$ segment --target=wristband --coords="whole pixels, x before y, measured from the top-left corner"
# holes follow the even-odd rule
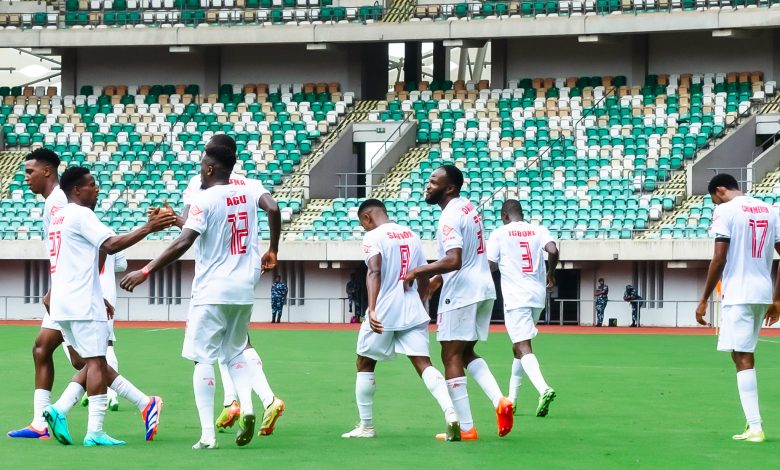
[[[144,266],[141,270],[142,274],[147,277],[149,276],[150,272],[149,268],[146,266]]]

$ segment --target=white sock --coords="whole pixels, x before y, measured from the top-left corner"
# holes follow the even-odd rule
[[[468,431],[472,429],[474,425],[469,402],[467,388],[467,378],[465,377],[458,377],[446,380],[447,387],[458,417],[460,422],[460,426],[463,431]]]
[[[46,407],[50,405],[51,397],[51,391],[43,389],[34,389],[34,415],[31,424],[35,429],[40,430],[46,429],[48,427],[46,421],[43,416],[43,412]]]
[[[235,386],[241,408],[242,414],[254,414],[252,399],[252,382],[256,372],[250,368],[248,363],[243,354],[239,354],[228,363],[230,376]]]
[[[442,374],[433,366],[429,366],[422,372],[421,376],[426,386],[438,403],[445,414],[445,418],[447,422],[457,421],[457,417],[452,400],[448,392],[446,383]]]
[[[146,406],[149,402],[150,398],[133,385],[133,384],[122,376],[118,375],[112,383],[110,387],[112,389],[121,397],[126,399],[135,405],[139,411],[143,411]]]
[[[113,346],[109,345],[107,348],[106,357],[107,365],[113,368],[115,372],[119,373],[119,366],[117,357]],[[114,390],[109,387],[107,391],[107,394],[109,402],[116,398],[117,394]]]
[[[107,407],[107,394],[102,394],[100,395],[95,395],[89,396],[88,415],[87,431],[90,433],[95,433],[103,431],[103,423]]]
[[[262,361],[254,348],[251,348],[244,350],[243,354],[253,372],[252,388],[262,401],[264,408],[266,408],[272,404],[274,399],[274,395],[270,386],[264,373]]]
[[[109,345],[107,348],[106,357],[107,365],[113,368],[115,372],[119,373],[119,365],[117,357],[113,346]]]
[[[499,402],[503,396],[495,378],[491,372],[487,363],[483,358],[479,358],[469,363],[466,369],[472,377],[480,386],[484,392],[492,402],[494,408],[498,406]]]
[[[509,393],[508,397],[513,404],[516,403],[519,392],[521,386],[523,374],[523,368],[521,359],[514,358],[512,365],[512,370],[510,378],[509,387]]]
[[[233,382],[230,375],[228,365],[221,361],[219,363],[219,367],[223,388],[224,397],[223,400],[223,406],[228,407],[236,400],[236,396],[235,389]]]
[[[65,354],[65,355],[69,363],[72,364],[72,362],[69,349],[68,348],[64,343],[62,346],[63,353]]]
[[[85,391],[83,387],[76,382],[70,382],[57,401],[53,406],[60,412],[66,415],[72,408],[82,397]]]
[[[758,400],[757,380],[755,369],[749,369],[737,372],[737,383],[741,402],[745,416],[751,431],[758,432],[762,431],[762,426]]]
[[[355,393],[356,397],[356,401],[362,426],[366,427],[373,426],[372,417],[373,402],[376,386],[374,372],[357,372]]]
[[[543,378],[537,358],[534,354],[527,354],[520,359],[523,369],[541,396],[548,388],[550,388]]]
[[[210,364],[196,363],[193,375],[193,385],[196,405],[198,412],[202,429],[201,442],[209,442],[215,440],[214,407],[215,386],[214,367]]]

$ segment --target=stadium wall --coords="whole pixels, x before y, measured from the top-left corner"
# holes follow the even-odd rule
[[[654,295],[645,291],[652,282],[642,280],[643,261],[612,261],[565,262],[562,268],[579,271],[579,313],[581,326],[594,324],[593,289],[598,278],[603,276],[610,287],[610,300],[604,318],[616,318],[621,327],[631,323],[631,306],[621,298],[626,284],[634,284],[648,303],[642,310],[642,324],[646,326],[695,326],[694,316],[695,302],[701,292],[706,277],[707,261],[671,262],[660,262],[656,264],[662,273],[654,276],[660,286]],[[362,263],[358,261],[330,262],[304,261],[300,262],[281,262],[278,271],[288,283],[291,298],[303,298],[302,302],[296,301],[285,307],[283,319],[297,322],[340,323],[348,320],[345,286],[352,271],[362,276]],[[150,287],[148,281],[132,293],[120,290],[117,305],[117,318],[121,320],[185,320],[191,294],[191,286],[194,275],[194,263],[188,260],[182,262],[181,277],[181,303],[150,303]],[[25,263],[21,260],[2,260],[0,274],[0,319],[40,319],[43,313],[43,306],[32,299],[25,300]],[[253,321],[268,321],[270,310],[270,297],[271,275],[263,275],[255,291],[256,300]],[[136,260],[130,262],[130,269],[140,269],[146,261]],[[119,272],[117,281],[123,276]]]

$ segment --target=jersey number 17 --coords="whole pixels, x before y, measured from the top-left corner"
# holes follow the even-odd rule
[[[757,220],[749,219],[749,225],[751,229],[752,249],[752,258],[762,258],[765,243],[768,229],[768,220]],[[760,232],[760,239],[759,236],[759,230]]]

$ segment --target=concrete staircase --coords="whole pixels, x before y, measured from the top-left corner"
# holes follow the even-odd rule
[[[14,176],[19,169],[27,152],[21,151],[4,151],[0,153],[0,199],[5,199],[9,197],[8,190]]]

